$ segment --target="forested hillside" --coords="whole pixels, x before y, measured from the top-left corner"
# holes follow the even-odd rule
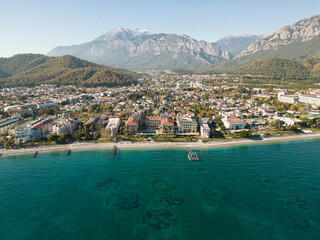
[[[9,58],[0,58],[0,86],[34,86],[46,83],[61,85],[72,85],[95,86],[107,86],[111,87],[129,85],[136,82],[136,74],[132,72],[96,64],[68,55],[60,57],[50,57],[38,54],[20,54]]]
[[[316,58],[305,60],[295,60],[280,58],[268,58],[270,59],[261,60],[250,63],[231,72],[234,74],[245,75],[254,75],[265,76],[277,79],[301,79],[320,78],[320,59]]]

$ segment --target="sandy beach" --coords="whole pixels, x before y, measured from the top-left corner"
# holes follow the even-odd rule
[[[116,145],[120,149],[136,149],[159,148],[184,148],[188,146],[192,148],[210,148],[231,146],[242,145],[261,144],[266,143],[288,141],[300,140],[307,139],[320,138],[320,133],[316,133],[314,134],[305,134],[275,137],[265,138],[261,140],[253,140],[249,139],[228,141],[210,142],[205,143],[201,142],[183,142],[177,143],[173,142],[141,142],[133,143],[129,142],[107,143],[75,143],[63,145],[58,145],[35,147],[31,148],[19,149],[1,149],[0,154],[3,156],[13,155],[30,154],[34,154],[37,150],[40,154],[41,152],[64,151],[68,151],[69,149],[73,151],[85,150],[106,149],[112,149]]]

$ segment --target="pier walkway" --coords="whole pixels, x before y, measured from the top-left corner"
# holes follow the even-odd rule
[[[187,147],[188,152],[188,156],[187,154],[189,160],[192,161],[199,161],[199,159],[196,152],[193,152],[190,147]]]
[[[115,144],[114,146],[111,153],[110,158],[110,159],[114,159],[117,153],[118,148],[117,147]]]

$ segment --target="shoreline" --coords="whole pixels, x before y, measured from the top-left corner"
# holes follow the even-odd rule
[[[132,143],[130,142],[108,143],[75,143],[63,145],[44,146],[40,147],[21,149],[0,149],[0,156],[10,156],[28,154],[34,154],[37,150],[39,153],[43,152],[66,151],[70,150],[75,151],[93,150],[106,149],[112,149],[116,145],[120,149],[137,149],[178,148],[186,148],[187,146],[193,148],[212,148],[232,146],[245,145],[261,144],[265,143],[282,142],[282,141],[287,142],[291,141],[300,140],[313,139],[320,138],[320,133],[316,133],[312,134],[293,135],[274,137],[264,138],[260,140],[254,140],[248,139],[227,141],[211,142],[204,143],[202,142],[143,142]]]

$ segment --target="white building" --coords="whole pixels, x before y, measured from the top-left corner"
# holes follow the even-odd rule
[[[77,128],[78,124],[80,121],[80,119],[67,118],[63,118],[63,119],[58,120],[54,126],[53,127],[53,133],[54,133],[61,136],[66,133],[69,133],[73,131]]]
[[[110,118],[106,127],[106,129],[108,133],[108,135],[109,133],[111,137],[112,135],[112,137],[117,135],[118,134],[118,130],[120,125],[120,119],[118,118]]]
[[[48,107],[46,108],[48,108],[57,106],[56,105],[56,103],[52,102],[46,102],[48,103],[43,103],[37,104],[37,108],[40,109]]]
[[[223,122],[226,129],[231,129],[235,130],[242,129],[245,127],[245,122],[242,120],[237,118],[231,117],[233,118],[223,118],[222,121]]]
[[[308,104],[320,106],[320,97],[316,95],[286,95],[286,93],[284,93],[280,92],[279,94],[278,92],[278,99],[280,102],[291,103],[289,104],[302,103],[306,103]]]
[[[16,142],[27,142],[31,140],[32,133],[31,130],[31,124],[28,123],[28,124],[17,127],[14,131],[15,139]]]
[[[300,98],[296,95],[286,95],[286,93],[280,92],[278,94],[278,99],[281,103],[282,102],[293,104],[298,103],[299,99]]]
[[[205,138],[209,138],[210,136],[211,128],[210,130],[209,123],[209,118],[202,118],[200,121],[200,132],[201,136]]]
[[[203,86],[202,83],[201,83],[197,81],[191,81],[190,83],[190,87],[193,88],[201,88]]]
[[[299,95],[299,102],[304,103],[305,103],[313,105],[318,105],[319,107],[320,103],[320,97],[316,95]]]
[[[188,88],[189,86],[187,83],[183,82],[177,82],[176,87],[177,89],[182,88]]]
[[[285,117],[273,117],[273,120],[280,120],[284,122],[286,126],[291,126],[293,125],[297,122],[301,122],[301,120],[293,118]]]
[[[198,125],[196,120],[192,117],[183,116],[179,116],[177,119],[178,133],[180,134],[191,133],[195,133],[199,132],[197,130]]]

